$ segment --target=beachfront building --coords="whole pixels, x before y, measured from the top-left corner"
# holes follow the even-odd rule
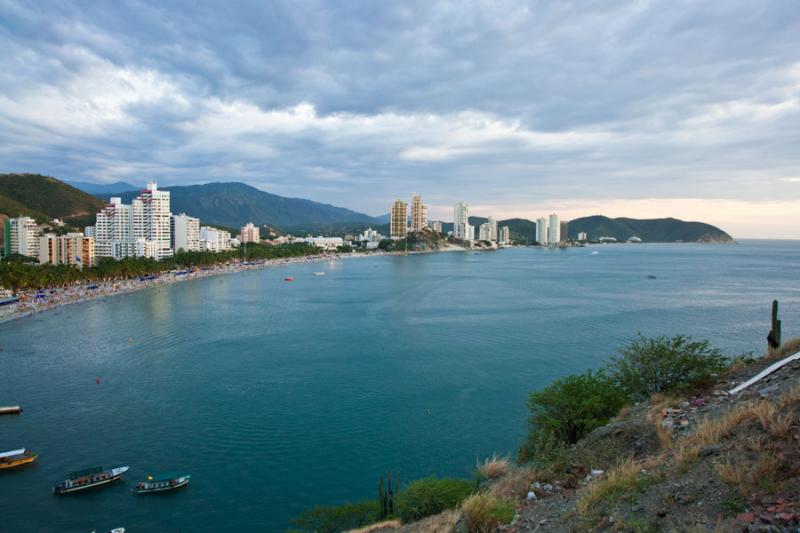
[[[390,235],[392,239],[400,239],[405,238],[408,232],[407,221],[407,204],[398,198],[392,205],[390,215]]]
[[[578,241],[586,241],[588,240],[588,236],[586,232],[579,232],[577,237],[578,239]]]
[[[501,244],[508,244],[511,242],[510,233],[510,229],[508,226],[504,226],[500,228],[500,234],[499,239]]]
[[[548,220],[545,216],[537,219],[536,224],[536,240],[538,244],[543,245],[548,244]]]
[[[156,182],[149,181],[145,190],[128,205],[122,203],[121,198],[115,197],[97,214],[94,230],[95,238],[95,252],[98,257],[111,257],[118,259],[134,256],[145,256],[159,260],[172,256],[170,202],[170,192],[158,190]]]
[[[240,234],[239,241],[243,243],[251,242],[256,243],[260,242],[260,231],[258,227],[254,226],[252,222],[248,223],[240,229]]]
[[[411,220],[411,227],[412,231],[417,232],[421,231],[428,226],[427,215],[427,207],[422,203],[422,199],[420,195],[415,195],[412,197]]]
[[[360,243],[363,248],[369,249],[376,249],[379,247],[379,243],[385,238],[377,231],[369,228],[355,238],[356,242]]]
[[[490,216],[487,221],[488,227],[488,240],[494,242],[498,241],[498,225],[497,220]]]
[[[4,255],[17,254],[30,257],[38,257],[39,253],[39,236],[40,230],[33,218],[23,216],[22,217],[7,219],[4,228],[4,239],[5,246]]]
[[[200,250],[204,251],[217,252],[229,250],[231,247],[231,234],[227,231],[207,226],[200,227],[199,244]]]
[[[490,241],[491,239],[490,238],[489,225],[488,223],[484,223],[479,226],[479,235],[478,239],[481,241]]]
[[[569,236],[568,223],[569,222],[563,221],[561,222],[560,223],[560,241],[558,242],[565,242],[569,240]]]
[[[463,202],[459,202],[453,205],[453,236],[458,239],[465,240],[474,240],[468,238],[469,229],[468,212],[468,205]],[[474,236],[474,228],[473,230],[473,238]]]
[[[189,216],[184,213],[176,215],[171,215],[171,247],[174,252],[182,251],[187,252],[200,250],[200,222],[199,218]]]
[[[38,255],[39,264],[62,264],[71,265],[81,269],[95,265],[95,255],[94,238],[75,232],[60,236],[52,234],[42,235],[39,241],[40,248]]]
[[[432,222],[431,226],[434,232],[441,233],[439,234],[443,233],[443,226],[441,221],[435,221],[433,222]]]
[[[300,242],[310,244],[328,251],[334,251],[339,247],[344,245],[344,240],[340,237],[327,237],[319,236],[317,237],[310,237],[295,239],[295,242]]]
[[[561,226],[559,222],[559,218],[557,214],[552,214],[549,216],[548,227],[548,231],[547,244],[555,245],[561,242]]]

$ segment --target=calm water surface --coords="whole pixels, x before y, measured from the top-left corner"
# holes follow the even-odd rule
[[[452,253],[402,257],[379,257],[294,266],[198,280],[69,307],[0,326],[0,405],[23,404],[23,416],[0,418],[0,450],[28,447],[41,454],[35,466],[0,474],[0,532],[85,532],[125,525],[129,532],[284,531],[292,517],[315,504],[333,504],[373,496],[379,475],[390,469],[406,481],[431,474],[468,476],[478,456],[515,451],[525,431],[525,393],[564,375],[598,365],[638,331],[648,335],[685,333],[710,339],[728,353],[763,350],[772,298],[781,299],[784,336],[800,335],[800,242],[752,241],[733,246],[675,245],[624,245],[565,250],[518,249],[478,254]],[[54,497],[50,488],[72,470],[95,465],[131,465],[126,482],[92,493]],[[130,491],[135,481],[160,470],[192,473],[192,485],[178,493],[136,498]],[[297,278],[293,284],[282,281],[288,273]]]

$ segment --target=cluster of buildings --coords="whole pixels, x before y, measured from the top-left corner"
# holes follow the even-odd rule
[[[557,245],[568,240],[568,227],[566,222],[560,221],[557,214],[552,214],[547,217],[538,218],[536,222],[536,240],[539,245]]]
[[[151,181],[130,204],[123,204],[121,198],[115,196],[97,213],[95,225],[86,227],[83,233],[67,233],[63,235],[48,232],[37,224],[34,219],[24,216],[7,220],[5,224],[5,255],[17,254],[37,258],[40,263],[67,264],[81,268],[95,264],[97,258],[107,257],[118,259],[129,257],[147,257],[159,260],[169,257],[180,251],[207,251],[216,252],[228,250],[239,245],[239,239],[233,238],[229,231],[209,226],[201,226],[199,219],[182,213],[172,214],[170,208],[170,193],[158,189],[156,182]],[[249,242],[258,242],[259,228],[249,224],[242,228],[242,237]],[[59,221],[54,220],[52,225],[59,226]]]
[[[390,235],[392,239],[403,239],[410,233],[421,231],[426,228],[438,233],[443,233],[443,223],[439,221],[434,221],[429,224],[427,216],[427,207],[422,202],[421,196],[414,194],[412,198],[410,216],[408,210],[408,205],[402,199],[398,199],[392,204],[390,214]],[[458,202],[453,207],[453,230],[448,234],[455,238],[470,243],[477,240],[503,244],[511,243],[510,230],[507,225],[498,229],[497,219],[489,216],[487,222],[480,225],[476,234],[476,228],[469,223],[469,206],[463,202]]]

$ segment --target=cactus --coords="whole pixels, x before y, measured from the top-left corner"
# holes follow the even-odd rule
[[[768,342],[768,347],[771,349],[777,349],[781,344],[781,322],[778,318],[779,304],[777,300],[773,300],[772,305],[771,330],[767,338]]]
[[[390,516],[393,515],[395,506],[395,498],[399,492],[399,476],[393,483],[391,471],[387,476],[387,486],[384,485],[384,476],[380,477],[378,491],[378,501],[379,505],[378,512],[378,520],[384,520]]]

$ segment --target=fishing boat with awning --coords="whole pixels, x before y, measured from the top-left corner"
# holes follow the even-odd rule
[[[37,459],[38,455],[23,448],[6,452],[0,453],[0,469],[10,469],[34,462]]]
[[[142,481],[137,484],[134,490],[137,494],[144,494],[171,491],[186,486],[189,482],[191,475],[180,475],[171,473],[157,476],[148,476],[146,481]]]
[[[59,495],[84,490],[109,484],[120,479],[122,475],[129,470],[128,466],[117,467],[112,469],[106,470],[102,466],[98,466],[70,474],[68,479],[60,483],[53,488],[53,493]]]

